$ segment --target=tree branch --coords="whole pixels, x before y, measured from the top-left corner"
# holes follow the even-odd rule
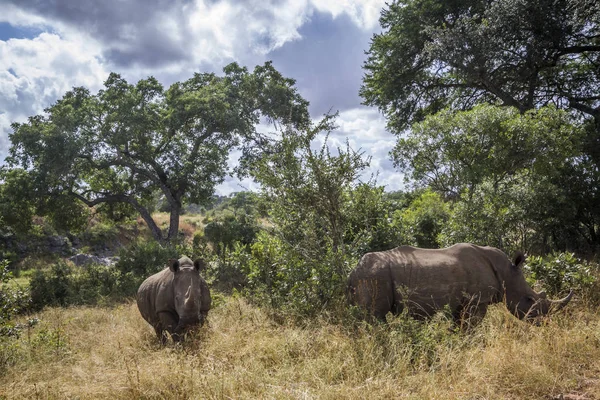
[[[152,232],[155,238],[159,241],[163,241],[162,233],[160,229],[156,224],[148,210],[144,207],[133,197],[123,194],[105,194],[92,200],[87,199],[86,197],[78,193],[70,191],[69,195],[81,201],[89,207],[93,207],[99,204],[106,203],[110,204],[119,203],[127,203],[134,207],[140,214]]]

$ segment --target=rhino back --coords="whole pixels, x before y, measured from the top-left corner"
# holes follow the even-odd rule
[[[492,261],[481,250],[478,246],[467,244],[458,244],[445,249],[419,249],[405,246],[392,250],[393,261],[391,270],[395,287],[405,287],[409,302],[413,302],[432,311],[448,304],[452,310],[470,296],[477,296],[478,301],[488,303],[493,302],[499,290],[499,280]]]
[[[496,300],[501,286],[495,263],[498,263],[497,254],[479,246],[467,244],[458,244],[445,249],[422,249],[409,246],[402,246],[391,250],[365,254],[350,277],[349,284],[360,287],[377,285],[380,289],[371,301],[390,301],[389,286],[391,289],[394,303],[399,307],[401,302],[408,305],[409,309],[416,314],[429,315],[448,304],[453,311],[465,301],[465,297],[475,296],[479,302],[490,303]],[[367,300],[359,298],[373,296],[374,290],[363,290],[364,294],[358,291],[357,296],[359,303],[366,304]]]
[[[147,278],[140,286],[137,293],[137,304],[140,312],[144,319],[154,326],[159,322],[158,313],[162,311],[171,311],[173,308],[173,296],[169,299],[168,293],[172,293],[171,280],[172,282],[172,272],[167,268]]]

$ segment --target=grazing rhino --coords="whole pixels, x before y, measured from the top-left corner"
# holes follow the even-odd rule
[[[559,309],[567,305],[573,294],[572,292],[562,300],[554,301],[548,300],[544,292],[536,293],[527,283],[520,268],[525,259],[521,253],[517,254],[513,263],[500,249],[463,243],[443,249],[422,249],[409,246],[401,246],[387,251],[367,253],[362,257],[357,266],[351,273],[348,280],[348,293],[350,302],[366,310],[378,319],[383,320],[388,312],[399,314],[405,305],[410,315],[417,318],[427,317],[447,306],[456,322],[469,321],[475,323],[485,316],[488,305],[505,301],[507,308],[520,319],[533,320],[537,317]]]
[[[207,283],[200,275],[200,271],[205,269],[206,265],[202,259],[194,262],[185,256],[177,260],[169,260],[169,267],[147,278],[140,286],[137,293],[137,302],[138,308],[143,318],[154,327],[156,333],[161,342],[165,343],[167,338],[164,332],[168,332],[176,342],[181,340],[188,329],[203,325],[211,306],[211,297]]]

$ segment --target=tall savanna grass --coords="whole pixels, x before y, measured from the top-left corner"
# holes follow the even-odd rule
[[[160,346],[152,330],[141,318],[134,302],[114,308],[73,307],[48,309],[39,315],[41,323],[17,339],[3,342],[0,357],[0,396],[9,399],[63,399],[67,398],[140,399],[337,399],[396,398],[419,399],[505,399],[600,398],[600,317],[586,307],[574,306],[536,326],[519,321],[500,306],[492,307],[481,325],[468,333],[454,332],[450,323],[441,315],[426,323],[399,317],[384,324],[371,325],[350,317],[308,319],[300,326],[297,321],[277,318],[239,298],[219,298],[209,317],[209,323],[182,345]]]

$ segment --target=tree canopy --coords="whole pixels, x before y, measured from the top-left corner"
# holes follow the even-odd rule
[[[29,176],[31,184],[30,199],[63,199],[62,204],[73,204],[76,199],[90,207],[102,204],[126,204],[136,210],[145,220],[157,240],[170,240],[177,236],[180,213],[184,202],[206,203],[228,171],[227,159],[232,148],[242,148],[243,157],[253,157],[267,139],[255,130],[262,117],[271,122],[298,127],[307,126],[309,119],[306,101],[297,93],[294,80],[283,77],[269,62],[255,68],[253,73],[233,62],[224,68],[223,77],[212,73],[197,73],[190,79],[172,84],[166,91],[153,76],[131,85],[118,74],[112,72],[97,95],[82,87],[74,88],[46,110],[45,114],[33,116],[25,123],[12,124],[10,156],[7,160],[10,168],[22,168]],[[170,209],[170,226],[166,237],[152,218],[149,207],[155,191],[160,191],[165,197]]]
[[[468,109],[478,103],[489,102],[515,107],[521,112],[550,104],[576,111],[596,124],[594,139],[598,140],[600,126],[600,3],[593,0],[397,0],[390,3],[382,12],[380,20],[383,32],[373,36],[364,67],[366,72],[360,93],[366,104],[379,107],[387,116],[390,129],[398,133],[427,116],[448,107],[460,110]]]
[[[488,179],[497,183],[523,169],[542,175],[550,174],[578,155],[582,134],[570,121],[569,115],[552,107],[520,114],[516,108],[503,108],[486,105],[480,105],[469,111],[459,112],[443,111],[427,117],[423,122],[414,125],[411,131],[404,137],[400,138],[391,153],[396,166],[420,187],[430,187],[448,197],[454,197]]]

